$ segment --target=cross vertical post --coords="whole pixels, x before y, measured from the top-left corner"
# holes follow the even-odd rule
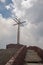
[[[17,44],[21,43],[20,42],[20,24],[18,22],[18,26],[17,37]]]
[[[12,19],[17,23],[13,25],[16,26],[14,25],[18,25],[17,32],[17,44],[20,44],[20,25],[24,25],[21,23],[25,23],[25,21],[21,22],[16,18],[17,19]]]

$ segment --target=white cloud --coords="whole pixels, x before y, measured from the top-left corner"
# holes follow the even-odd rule
[[[25,15],[25,12],[20,10],[16,8],[14,9],[13,9],[12,13],[16,13],[16,16],[19,18]]]
[[[13,4],[9,3],[11,4],[5,6],[5,7],[8,11],[10,8],[10,11],[13,7],[14,8]]]
[[[0,29],[1,31],[0,32],[3,34],[0,34],[0,35],[4,34],[7,35],[8,34],[9,35],[10,34],[9,29],[10,26],[11,28],[11,22],[10,24],[11,20],[10,19],[6,20],[6,19],[1,16],[3,15],[0,15]]]
[[[4,4],[5,0],[0,0],[0,2],[3,2]]]
[[[15,36],[16,36],[16,29],[18,28],[16,26],[14,27],[13,24],[16,23],[10,18],[8,19],[3,18],[2,15],[0,15],[0,44],[2,44],[3,48],[5,47],[6,44],[10,43],[10,42],[14,42],[14,41],[17,42],[15,41],[16,40],[16,37]],[[15,39],[15,40],[14,40]],[[3,45],[4,45],[4,46]]]
[[[23,8],[27,8],[27,9],[33,6],[33,4],[29,2],[31,2],[31,0],[27,0],[27,1],[24,0],[21,4]]]
[[[22,36],[21,34],[21,39],[20,40],[22,44],[26,44],[27,46],[31,45],[41,47],[39,48],[43,48],[43,34],[42,29],[43,31],[42,27],[43,29],[43,23],[38,25],[39,26],[29,23],[23,30],[22,32],[21,30]],[[41,28],[41,29],[40,30],[40,28]]]
[[[6,7],[8,11],[10,8],[10,6],[8,5]]]

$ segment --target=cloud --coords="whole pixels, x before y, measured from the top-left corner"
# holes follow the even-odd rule
[[[0,2],[0,15],[1,13],[3,17],[6,18],[10,17],[12,15],[11,10],[12,12],[12,4],[11,0],[5,0],[5,2]]]
[[[1,14],[0,15],[0,45],[1,43],[4,49],[5,45],[11,42],[15,42],[14,41],[16,42],[16,31],[17,27],[15,27],[17,26],[13,27],[14,21],[10,18],[7,19],[3,18]]]
[[[42,46],[43,46],[43,0],[13,0],[11,1],[12,3],[9,3],[9,4],[4,5],[4,7],[2,6],[4,8],[7,9],[7,12],[9,12],[7,15],[8,18],[7,18],[7,20],[6,20],[6,17],[3,16],[3,15],[0,16],[0,20],[1,20],[1,22],[0,23],[1,32],[0,32],[0,35],[2,38],[0,38],[1,42],[0,43],[2,43],[3,46],[3,42],[5,43],[4,45],[6,45],[6,43],[15,42],[15,43],[17,42],[15,37],[17,36],[15,35],[17,31],[17,27],[12,28],[12,24],[14,23],[12,22],[13,20],[11,18],[9,18],[10,16],[8,17],[8,15],[10,13],[12,16],[14,16],[14,17],[16,16],[21,19],[23,22],[25,20],[27,21],[27,25],[24,26],[25,26],[20,28],[21,30],[20,30],[20,34],[22,34],[20,35],[20,42],[21,44],[25,44],[29,46],[29,45],[35,45],[40,47],[43,48]],[[2,11],[0,8],[1,11]],[[4,11],[4,9],[3,10]],[[5,17],[3,18],[3,17]],[[2,21],[4,21],[2,22]],[[3,22],[5,22],[3,23]],[[2,32],[4,32],[2,33]],[[2,42],[2,41],[4,41]],[[10,1],[10,0],[9,0]],[[1,13],[2,14],[2,13]],[[6,41],[5,41],[6,40]]]
[[[3,2],[4,4],[5,0],[0,0],[0,2]]]
[[[27,1],[24,0],[24,2],[23,0],[21,4],[23,8],[27,8],[27,9],[33,6],[33,4],[29,2],[31,2],[31,0],[27,0]]]
[[[27,14],[29,17],[30,20],[31,18],[31,23],[36,24],[37,24],[43,21],[43,17],[42,19],[43,15],[43,12],[42,14],[43,9],[42,5],[43,7],[43,4],[39,1],[37,1],[32,8],[28,9],[30,10],[29,13],[31,15],[28,15],[28,11]],[[41,0],[41,1],[42,1],[43,0]]]
[[[43,40],[43,0],[26,0],[26,1],[25,0],[21,0],[21,2],[19,0],[12,0],[12,2],[14,3],[14,6],[15,8],[13,10],[16,16],[20,17],[21,19],[24,19],[28,21],[28,25],[26,25],[26,27],[23,28],[23,31],[21,32],[22,33],[22,36],[21,36],[21,43],[23,43],[23,44],[27,44],[27,45],[35,45],[43,48],[42,45],[43,45],[43,42],[41,41],[41,38]],[[20,13],[20,15],[19,14]],[[24,12],[24,13],[23,12]],[[21,16],[21,17],[20,16]]]
[[[11,5],[8,5],[6,7],[8,11],[11,7],[9,6]]]

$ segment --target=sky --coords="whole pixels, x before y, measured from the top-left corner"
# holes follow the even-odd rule
[[[0,0],[0,48],[6,48],[6,45],[12,43],[16,44],[17,42],[17,26],[13,26],[13,24],[16,22],[11,18],[16,18],[17,16],[18,20],[19,18],[22,23],[22,21],[26,21],[27,22],[23,25],[25,26],[20,27],[20,44],[26,45],[29,46],[37,46],[41,48],[43,48],[43,0]]]

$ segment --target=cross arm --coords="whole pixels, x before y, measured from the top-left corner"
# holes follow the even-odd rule
[[[21,24],[26,22],[27,21],[23,21],[22,23],[21,21]]]
[[[18,24],[13,24],[13,26],[17,25]]]
[[[22,26],[24,26],[23,23],[27,22],[25,21],[18,23]]]
[[[17,23],[18,24],[17,20],[16,19],[12,19]]]

